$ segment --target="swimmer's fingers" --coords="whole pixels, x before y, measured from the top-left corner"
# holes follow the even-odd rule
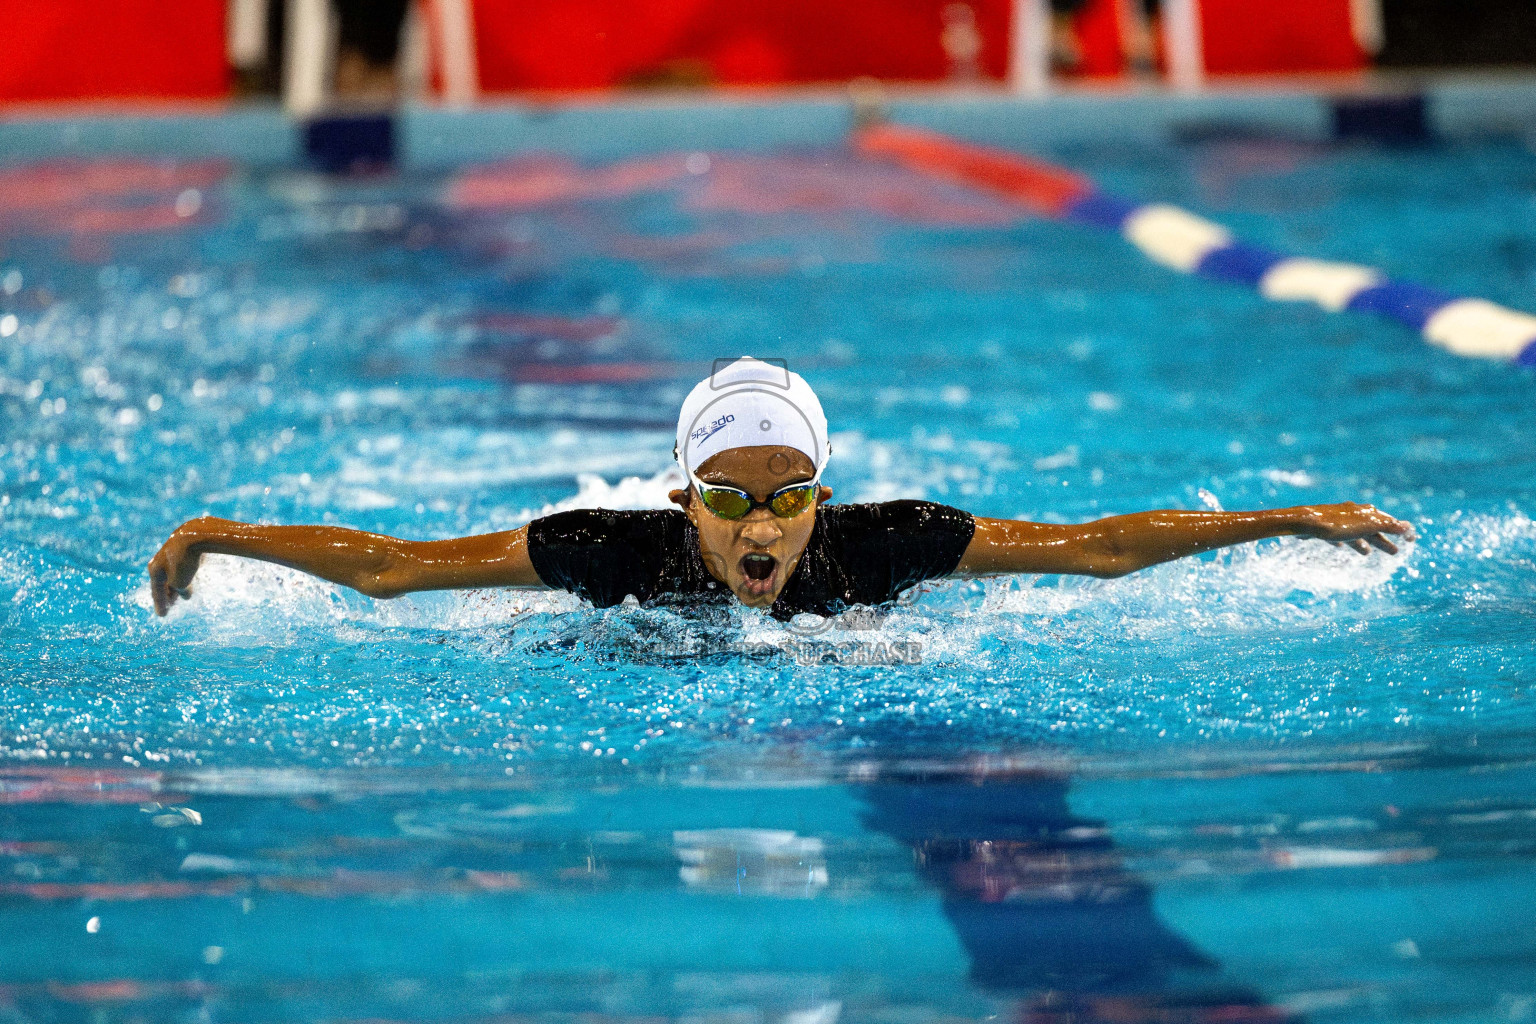
[[[1388,539],[1383,533],[1377,533],[1366,538],[1366,540],[1372,547],[1389,554],[1397,554],[1400,549]]]
[[[1380,533],[1374,533],[1362,538],[1329,541],[1334,547],[1343,547],[1347,546],[1363,555],[1369,555],[1371,547],[1389,554],[1395,554],[1399,553],[1399,548]]]
[[[167,614],[176,597],[175,593],[168,585],[169,572],[164,559],[158,555],[149,565],[151,595],[156,615],[162,617]]]
[[[1348,544],[1358,550],[1362,550],[1363,542],[1384,551],[1395,551],[1395,547],[1382,547],[1378,540],[1389,545],[1388,536],[1399,537],[1407,541],[1417,540],[1415,531],[1410,523],[1400,520],[1371,506],[1346,503],[1341,505],[1313,507],[1309,510],[1313,518],[1310,534],[1337,544]]]
[[[153,558],[148,566],[151,583],[151,596],[157,616],[165,616],[177,600],[189,598],[192,592],[191,585],[202,559],[199,554],[189,551],[174,536]]]
[[[1407,543],[1417,541],[1417,536],[1411,524],[1372,510],[1375,514],[1368,526],[1375,529],[1371,532],[1361,534],[1361,538],[1372,547],[1389,554],[1398,554],[1399,548],[1391,538],[1399,538]]]
[[[1373,505],[1353,505],[1353,509],[1361,524],[1373,528],[1380,533],[1390,533],[1413,539],[1413,524],[1380,510]]]
[[[1381,533],[1397,536],[1408,542],[1414,542],[1418,539],[1416,531],[1411,523],[1406,521],[1388,517],[1389,521],[1382,527]]]
[[[1363,510],[1364,516],[1364,526],[1373,532],[1367,537],[1373,545],[1377,546],[1376,539],[1384,540],[1386,535],[1398,536],[1409,542],[1417,539],[1414,529],[1410,523],[1396,518],[1371,506],[1365,506]]]

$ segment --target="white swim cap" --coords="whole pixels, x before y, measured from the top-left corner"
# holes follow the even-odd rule
[[[802,452],[812,461],[818,480],[830,454],[827,422],[819,400],[804,379],[777,360],[765,362],[748,356],[733,360],[717,360],[711,376],[694,387],[683,403],[677,427],[675,455],[690,481],[702,463],[719,452],[733,448],[755,446],[783,446]]]

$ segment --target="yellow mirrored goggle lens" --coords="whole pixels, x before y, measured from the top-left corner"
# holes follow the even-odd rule
[[[742,518],[751,510],[753,503],[749,496],[733,490],[718,488],[703,488],[701,492],[701,498],[706,507],[723,518],[732,520]]]
[[[814,490],[813,486],[807,485],[790,490],[781,491],[770,497],[769,506],[774,515],[783,518],[792,518],[808,507],[811,502]]]

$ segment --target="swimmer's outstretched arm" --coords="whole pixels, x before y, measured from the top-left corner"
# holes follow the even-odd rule
[[[487,587],[543,587],[528,556],[526,529],[438,541],[413,541],[333,526],[264,526],[208,517],[188,521],[176,530],[150,562],[151,591],[156,613],[163,616],[178,598],[187,598],[203,554],[229,554],[285,565],[376,598],[389,598],[416,591]]]
[[[1118,577],[1157,564],[1223,547],[1279,536],[1302,536],[1347,545],[1365,555],[1373,548],[1390,553],[1398,551],[1391,538],[1416,539],[1412,526],[1368,505],[1347,503],[1249,512],[1157,511],[1111,517],[1080,525],[1056,525],[976,517],[976,531],[954,574],[976,576],[1011,573],[1090,575],[1105,578]]]

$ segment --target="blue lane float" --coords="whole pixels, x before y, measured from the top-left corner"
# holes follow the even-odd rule
[[[1180,208],[1160,203],[1134,207],[1115,228],[1153,260],[1182,272],[1247,284],[1269,299],[1280,301],[1309,301],[1329,311],[1353,310],[1378,313],[1416,330],[1429,342],[1461,356],[1508,360],[1536,366],[1536,317],[1482,299],[1458,297],[1423,285],[1392,281],[1376,269],[1362,265],[1289,256],[1253,246],[1234,238],[1224,227]]]
[[[1393,281],[1369,266],[1286,255],[1241,241],[1223,226],[1178,207],[1162,203],[1140,204],[1099,191],[1089,180],[1069,170],[999,149],[971,144],[928,131],[886,124],[861,129],[853,139],[854,148],[864,155],[895,162],[919,172],[1003,196],[1035,214],[1115,230],[1154,261],[1183,273],[1247,285],[1274,301],[1308,301],[1334,313],[1347,310],[1379,314],[1416,330],[1430,343],[1458,355],[1536,365],[1536,316],[1477,298],[1458,297],[1423,285]]]

